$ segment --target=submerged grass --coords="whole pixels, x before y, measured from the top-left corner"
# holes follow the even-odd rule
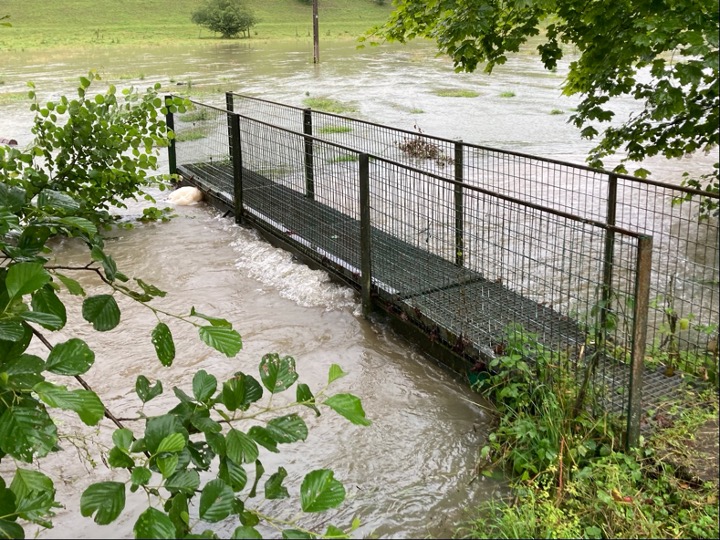
[[[347,133],[353,130],[348,126],[338,126],[330,125],[328,126],[323,126],[318,129],[318,133],[323,134],[334,134]]]
[[[477,91],[462,89],[438,89],[431,92],[434,94],[441,97],[455,97],[470,98],[477,97],[480,95]]]
[[[358,112],[358,108],[357,104],[350,102],[346,102],[323,96],[316,97],[306,97],[303,101],[304,105],[313,109],[320,111],[338,114],[354,112]]]

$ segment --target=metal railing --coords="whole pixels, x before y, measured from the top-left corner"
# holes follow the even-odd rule
[[[718,381],[718,324],[720,320],[720,247],[717,218],[700,219],[700,202],[704,199],[719,203],[720,194],[595,169],[585,166],[472,144],[390,127],[341,115],[290,106],[253,97],[229,93],[228,105],[246,116],[310,135],[467,184],[531,203],[652,236],[654,244],[650,299],[651,308],[648,320],[649,343],[654,355],[671,368],[680,367],[686,371]]]
[[[237,219],[259,226],[360,289],[365,312],[374,304],[413,324],[467,362],[466,368],[495,356],[508,328],[522,327],[560,362],[568,362],[579,381],[589,376],[598,402],[607,410],[627,416],[629,442],[637,441],[642,407],[659,400],[678,383],[677,378],[659,381],[644,369],[652,241],[651,237],[488,189],[310,134],[306,122],[269,122],[195,102],[189,117],[168,118],[176,128],[170,163],[223,206],[233,209]],[[454,159],[452,169],[461,169]]]

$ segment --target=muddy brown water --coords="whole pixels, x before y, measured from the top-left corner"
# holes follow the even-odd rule
[[[308,441],[286,448],[279,461],[264,455],[268,472],[281,464],[288,469],[291,504],[260,506],[288,518],[296,514],[299,479],[312,468],[331,467],[346,486],[349,500],[339,510],[301,522],[309,527],[329,521],[346,527],[355,515],[363,524],[356,534],[384,537],[447,536],[469,508],[503,493],[503,483],[485,478],[471,481],[478,450],[485,440],[491,421],[478,397],[414,346],[395,335],[383,325],[363,320],[354,292],[330,281],[326,273],[310,269],[203,204],[177,208],[178,217],[166,224],[142,224],[113,232],[107,246],[125,272],[151,282],[170,293],[159,305],[186,314],[192,306],[203,313],[225,315],[242,335],[245,346],[237,358],[229,359],[204,347],[191,330],[172,324],[179,355],[171,369],[161,367],[155,358],[148,336],[157,320],[151,312],[124,302],[122,328],[101,335],[89,329],[74,309],[69,327],[93,346],[98,361],[86,378],[112,411],[123,417],[136,417],[141,405],[132,391],[138,374],[163,380],[167,395],[173,385],[189,390],[193,373],[202,368],[222,379],[239,370],[255,374],[260,357],[268,351],[295,356],[301,380],[315,389],[325,384],[329,365],[339,363],[349,374],[334,385],[334,391],[358,394],[373,425],[359,428],[332,414],[313,420]],[[581,163],[590,145],[566,121],[576,101],[561,95],[563,65],[556,74],[543,71],[530,52],[517,55],[491,75],[454,73],[449,60],[435,56],[431,45],[358,49],[351,43],[323,46],[321,65],[312,65],[312,48],[306,44],[220,43],[203,47],[91,48],[70,52],[18,52],[0,63],[0,137],[16,139],[21,147],[31,142],[31,116],[25,101],[2,100],[2,94],[18,95],[33,80],[42,100],[73,94],[77,79],[91,68],[100,71],[104,84],[145,87],[159,81],[167,90],[182,85],[209,92],[199,99],[221,105],[225,89],[301,106],[305,96],[325,96],[357,104],[361,118],[411,130]],[[130,538],[135,518],[145,501],[131,497],[127,513],[111,526],[100,527],[78,513],[80,493],[89,483],[123,475],[109,471],[98,455],[84,455],[94,442],[108,444],[112,426],[106,425],[79,439],[72,418],[61,415],[64,452],[38,465],[53,478],[67,509],[58,510],[54,529],[39,532],[41,538]],[[67,264],[86,260],[80,247],[67,242],[55,246],[57,259]],[[659,179],[675,179],[687,163],[663,162],[654,167]],[[480,99],[439,97],[434,91],[450,88],[479,91]],[[131,204],[125,216],[130,222],[142,212],[142,204]],[[227,537],[237,524],[228,521],[215,528]],[[158,412],[165,399],[146,405],[145,413]],[[92,292],[100,285],[85,277],[85,286]],[[161,207],[167,194],[157,192]],[[628,114],[632,103],[620,106]]]

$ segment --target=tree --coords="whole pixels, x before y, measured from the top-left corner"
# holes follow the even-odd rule
[[[565,46],[571,46],[578,57],[571,62],[563,90],[564,94],[583,96],[571,120],[581,131],[582,137],[598,140],[587,159],[592,166],[603,167],[605,157],[623,153],[616,172],[626,172],[626,164],[657,155],[674,158],[698,152],[709,152],[718,145],[718,67],[719,13],[717,0],[619,0],[611,2],[599,0],[440,0],[434,2],[399,0],[389,20],[381,27],[371,30],[367,35],[402,42],[418,37],[427,37],[436,41],[440,50],[452,58],[457,71],[475,71],[483,62],[486,73],[505,62],[509,53],[515,53],[532,36],[542,35],[537,51],[546,69],[554,70],[565,53]],[[629,95],[641,103],[643,110],[627,118],[616,119],[612,99]],[[716,162],[713,169],[698,177],[684,179],[688,185],[718,193],[718,166]],[[650,172],[642,168],[634,171],[637,176],[647,176]],[[620,120],[602,130],[600,124]],[[718,210],[705,204],[705,211]]]
[[[85,341],[74,336],[52,345],[51,333],[65,329],[69,317],[64,294],[82,297],[81,316],[100,333],[120,327],[121,311],[116,298],[124,295],[151,310],[159,321],[149,332],[159,363],[170,367],[175,357],[175,342],[168,322],[175,321],[197,332],[200,341],[230,358],[236,355],[244,343],[230,321],[201,313],[193,307],[185,314],[173,314],[156,305],[167,293],[141,279],[124,274],[106,249],[102,231],[114,222],[113,210],[128,198],[143,197],[145,187],[168,178],[151,176],[157,169],[156,153],[174,135],[166,129],[165,112],[185,112],[188,102],[176,97],[164,102],[157,94],[159,84],[143,93],[130,89],[89,94],[92,82],[100,78],[93,72],[80,79],[77,98],[39,103],[31,85],[35,141],[26,151],[0,145],[0,465],[0,538],[25,538],[23,523],[30,522],[50,528],[56,501],[53,480],[35,467],[26,467],[59,450],[62,426],[52,419],[52,408],[75,412],[85,425],[95,426],[105,417],[115,424],[111,449],[93,448],[110,467],[125,475],[123,481],[94,482],[81,494],[80,513],[102,525],[115,521],[124,510],[127,490],[146,492],[148,505],[132,527],[138,538],[218,537],[215,532],[202,528],[232,516],[242,524],[233,531],[233,538],[258,538],[258,523],[272,523],[286,538],[311,537],[311,533],[255,510],[252,503],[258,492],[270,500],[292,497],[283,483],[288,472],[281,466],[260,483],[265,473],[261,460],[267,452],[280,453],[280,446],[306,439],[309,431],[301,413],[320,416],[322,410],[332,410],[357,425],[369,425],[359,399],[348,393],[328,395],[328,387],[345,373],[335,363],[330,367],[327,385],[314,393],[298,379],[294,358],[269,352],[260,359],[257,378],[239,371],[224,382],[202,369],[194,374],[189,392],[173,387],[176,403],[156,416],[138,415],[145,428],[134,432],[123,425],[82,378],[94,365],[95,353]],[[299,488],[298,507],[304,512],[318,512],[339,506],[345,498],[345,489],[328,468],[308,472]],[[60,267],[51,263],[52,239],[60,237],[87,247],[87,264]],[[162,383],[139,374],[134,385],[140,407],[164,392]],[[89,273],[106,287],[101,294],[87,294],[77,276]],[[296,397],[276,409],[262,399],[294,388]],[[359,526],[356,520],[346,531],[328,525],[325,536],[346,537]],[[29,347],[33,342],[46,349],[45,354]]]
[[[205,27],[214,32],[220,33],[223,38],[231,38],[235,37],[242,32],[247,34],[248,38],[250,29],[257,23],[257,19],[251,10],[247,8],[242,0],[208,0],[205,4],[192,13],[191,19],[194,23]]]

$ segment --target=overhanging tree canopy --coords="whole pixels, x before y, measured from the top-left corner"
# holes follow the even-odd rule
[[[563,45],[572,46],[577,56],[570,64],[563,91],[567,95],[582,95],[582,100],[571,120],[581,131],[583,137],[599,140],[587,159],[594,166],[603,167],[603,158],[621,152],[625,154],[616,170],[625,173],[625,163],[659,155],[671,158],[713,149],[718,143],[718,4],[715,0],[454,0],[397,0],[395,10],[385,25],[372,31],[369,35],[402,42],[418,37],[427,37],[436,41],[441,51],[451,56],[457,71],[475,71],[482,63],[486,72],[505,62],[509,53],[517,52],[529,37],[541,35],[543,40],[537,49],[545,68],[553,71],[564,54]],[[642,103],[641,111],[601,131],[598,124],[614,120],[612,98],[628,95]],[[712,170],[698,178],[686,180],[689,185],[718,191],[718,166],[717,162]],[[633,172],[641,176],[649,174],[644,168]]]

